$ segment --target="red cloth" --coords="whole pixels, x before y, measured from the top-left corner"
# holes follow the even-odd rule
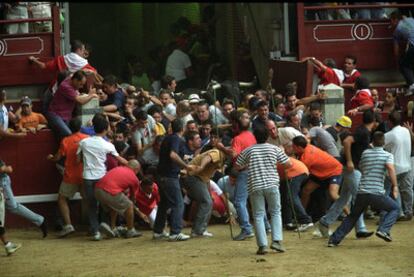
[[[160,200],[160,197],[158,187],[156,183],[153,183],[153,189],[151,194],[149,197],[139,186],[135,194],[136,204],[140,211],[142,211],[147,217],[158,204]]]
[[[350,75],[345,74],[345,77],[343,83],[347,84],[351,84],[355,83],[356,79],[361,76],[361,74],[358,70],[354,70]]]
[[[367,104],[371,105],[373,108],[374,104],[374,101],[372,97],[371,93],[368,89],[366,90],[361,90],[357,91],[355,95],[351,98],[351,109],[354,109],[360,106]]]
[[[107,154],[106,158],[107,158],[105,163],[107,170],[108,171],[109,171],[114,168],[119,166],[119,162],[118,161],[113,155],[109,154]]]
[[[60,146],[59,151],[61,155],[66,157],[65,162],[65,168],[64,172],[63,181],[70,184],[82,184],[82,180],[83,166],[82,162],[80,163],[77,162],[77,157],[76,153],[79,145],[79,142],[83,139],[88,137],[88,135],[78,132],[64,138],[61,142]]]
[[[140,182],[132,169],[128,167],[124,166],[119,166],[109,171],[96,185],[97,188],[100,188],[112,195],[116,195],[129,189],[131,194],[135,196]]]
[[[217,211],[222,217],[226,212],[226,206],[223,200],[215,191],[211,190],[210,191],[213,202],[213,205],[212,210]]]
[[[321,79],[320,82],[321,85],[327,85],[332,83],[336,85],[340,86],[341,83],[337,75],[333,69],[328,67],[327,67],[325,71],[321,71],[318,73],[318,77]]]
[[[237,156],[239,154],[245,149],[257,143],[255,138],[253,134],[249,131],[242,131],[240,134],[235,137],[234,138],[232,142],[232,149],[236,152]],[[237,157],[233,160],[234,163]]]

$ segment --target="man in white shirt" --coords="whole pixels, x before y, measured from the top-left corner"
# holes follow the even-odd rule
[[[136,151],[138,155],[142,155],[146,149],[151,148],[153,141],[155,137],[155,127],[156,123],[154,119],[144,111],[142,110],[135,113],[134,115],[136,119],[134,130],[132,134],[132,142],[134,147],[136,147]]]
[[[179,41],[176,48],[168,57],[165,70],[165,73],[174,77],[177,83],[177,87],[176,92],[180,92],[187,87],[188,83],[188,78],[192,76],[193,74],[192,68],[192,64],[189,56],[184,52],[187,47],[187,41]]]
[[[108,131],[109,123],[104,115],[97,113],[92,120],[92,121],[96,135],[91,137],[86,138],[80,141],[77,153],[79,162],[82,157],[83,163],[84,195],[88,204],[88,217],[91,230],[93,235],[92,239],[97,241],[102,239],[99,229],[100,227],[107,231],[103,222],[99,227],[98,214],[98,205],[94,191],[96,183],[107,173],[105,162],[107,158],[107,154],[111,154],[123,165],[127,165],[129,162],[120,156],[116,150],[114,145],[104,139]]]
[[[400,206],[400,211],[401,215],[400,220],[411,220],[413,215],[413,186],[410,173],[411,169],[411,138],[409,130],[407,128],[400,126],[401,122],[401,116],[399,112],[395,111],[389,114],[389,121],[392,126],[392,130],[385,134],[385,142],[384,149],[394,155],[394,163],[400,195],[397,199]],[[385,184],[388,194],[390,191],[390,178],[387,176]]]

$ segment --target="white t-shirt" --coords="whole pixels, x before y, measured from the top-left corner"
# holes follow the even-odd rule
[[[185,116],[181,118],[181,122],[182,121],[184,126],[186,126],[187,122],[191,120],[194,120],[193,115],[192,117],[191,113],[190,113]]]
[[[173,103],[169,103],[165,108],[164,106],[164,110],[167,114],[175,117],[176,115],[176,107]]]
[[[78,155],[82,151],[83,161],[83,178],[87,180],[98,180],[102,178],[106,173],[106,167],[105,163],[107,159],[106,155],[111,154],[114,156],[120,156],[116,150],[114,145],[106,140],[99,136],[93,136],[84,139],[79,142],[79,146],[77,152]]]
[[[156,123],[152,116],[148,115],[148,123],[146,127],[144,128],[139,128],[134,131],[132,135],[132,140],[135,145],[139,145],[141,146],[149,144],[153,142],[154,136],[153,132]]]
[[[0,125],[3,129],[5,132],[8,128],[8,124],[9,122],[8,115],[8,111],[4,104],[2,105],[0,109]]]
[[[209,107],[209,111],[212,117],[213,124],[217,125],[228,124],[229,122],[229,120],[225,117],[220,109],[213,105],[210,105]],[[216,116],[217,113],[217,118]]]
[[[403,173],[410,171],[411,167],[411,157],[410,159],[411,151],[411,137],[408,129],[401,126],[397,126],[385,134],[385,142],[384,149],[394,155],[394,162],[396,173],[397,175]]]
[[[187,78],[185,73],[185,69],[191,67],[192,64],[190,58],[187,54],[182,51],[178,49],[175,49],[168,57],[165,70],[167,75],[173,76],[177,82],[178,82]]]
[[[285,145],[291,145],[292,143],[292,139],[297,136],[304,136],[301,132],[296,129],[292,127],[284,127],[282,128],[278,128],[278,137],[280,144],[280,145],[284,146]]]

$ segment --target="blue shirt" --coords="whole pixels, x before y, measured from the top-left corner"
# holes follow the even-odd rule
[[[173,151],[182,157],[181,153],[180,153],[183,147],[184,142],[177,134],[173,134],[167,136],[163,141],[160,148],[159,161],[157,170],[159,175],[163,177],[177,178],[180,171],[180,166],[174,161],[170,157],[171,150]]]
[[[116,106],[118,111],[120,111],[123,107],[125,100],[125,96],[121,89],[118,89],[114,94],[108,95],[108,99],[100,103],[100,106],[114,105]]]
[[[414,19],[410,17],[407,17],[400,20],[395,30],[394,29],[393,37],[394,41],[399,42],[403,40],[407,40],[411,46],[414,46]]]

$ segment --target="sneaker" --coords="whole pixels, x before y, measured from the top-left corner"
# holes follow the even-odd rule
[[[330,247],[336,247],[340,244],[339,243],[335,243],[333,240],[329,239],[328,244],[327,246]]]
[[[162,239],[169,238],[169,233],[165,231],[161,232],[163,233],[158,233],[154,232],[153,235],[153,239],[156,240]]]
[[[99,227],[99,230],[103,233],[109,238],[114,238],[115,236],[115,235],[111,228],[107,223],[103,222],[102,222]]]
[[[94,241],[98,241],[102,240],[102,236],[100,232],[99,231],[95,232],[92,236],[92,240]]]
[[[206,230],[201,234],[198,234],[193,232],[191,233],[191,237],[213,237],[214,235]]]
[[[295,230],[297,227],[296,225],[292,223],[289,223],[285,225],[285,229],[291,231]]]
[[[396,220],[399,221],[411,221],[413,216],[412,214],[407,214],[402,216],[401,216]]]
[[[251,238],[255,236],[253,232],[251,232],[247,234],[243,232],[240,233],[240,234],[236,236],[233,240],[237,241],[241,241],[247,239],[247,238]]]
[[[131,228],[133,229],[128,230],[126,233],[125,237],[128,238],[132,238],[142,236],[143,234],[135,229],[136,228]]]
[[[392,237],[388,234],[386,232],[378,231],[374,234],[376,234],[376,236],[382,239],[387,242],[391,242],[392,241]]]
[[[45,238],[48,234],[47,226],[46,223],[46,219],[44,219],[43,223],[38,227],[41,229],[43,238]]]
[[[282,246],[281,241],[273,241],[270,248],[277,251],[277,252],[281,252],[282,253],[286,251],[284,247]]]
[[[5,246],[5,250],[8,257],[9,256],[15,252],[20,248],[21,248],[22,244],[18,243],[14,243],[9,241]]]
[[[410,118],[413,116],[414,105],[414,101],[409,101],[407,105],[407,117]]]
[[[271,228],[267,229],[266,230],[266,234],[271,234]]]
[[[264,255],[268,253],[268,252],[265,246],[260,246],[257,251],[256,254],[259,255]]]
[[[64,226],[61,232],[59,232],[58,236],[59,238],[63,238],[75,232],[75,230],[73,226],[74,225],[69,224]]]
[[[315,223],[315,227],[320,233],[323,238],[328,238],[329,236],[329,227],[324,225],[318,221],[318,222]]]
[[[181,233],[173,235],[171,235],[169,237],[169,241],[185,241],[189,239],[190,237],[191,236]]]
[[[361,238],[367,238],[373,235],[375,233],[373,232],[369,232],[363,231],[365,232],[357,232],[356,234],[356,238],[360,239]]]
[[[118,226],[113,229],[112,230],[112,231],[115,235],[115,237],[125,237],[128,230],[126,227],[122,226]]]
[[[309,229],[315,225],[311,222],[311,223],[304,224],[300,224],[298,228],[295,229],[295,232],[299,231],[300,232],[304,232],[308,230]]]

